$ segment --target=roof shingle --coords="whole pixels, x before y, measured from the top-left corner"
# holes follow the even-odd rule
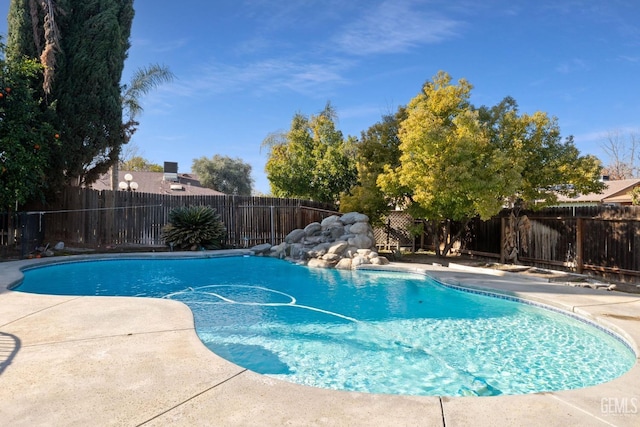
[[[125,174],[132,174],[134,182],[138,184],[137,192],[160,194],[183,195],[225,195],[224,193],[208,188],[202,186],[196,175],[190,174],[178,173],[178,182],[164,181],[164,172],[130,171],[119,171],[119,182],[124,180]],[[108,173],[99,178],[91,187],[96,190],[111,190],[111,175]]]

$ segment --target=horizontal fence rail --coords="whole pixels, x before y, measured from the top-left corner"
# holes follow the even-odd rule
[[[242,196],[182,196],[76,188],[65,188],[54,204],[29,206],[29,211],[17,213],[0,213],[0,256],[4,256],[13,245],[32,249],[38,245],[63,242],[67,245],[83,245],[90,247],[125,245],[163,246],[162,230],[172,209],[183,206],[208,206],[216,210],[227,230],[226,246],[244,248],[263,243],[278,244],[291,231],[337,213],[334,206],[308,200]],[[475,218],[464,231],[460,252],[510,262],[519,262],[534,266],[558,268],[569,271],[592,273],[610,278],[640,281],[640,207],[596,206],[587,207],[551,208],[533,212],[523,211],[518,214],[517,226],[512,223],[511,210],[506,210],[486,221]],[[433,249],[433,239],[428,230],[416,237],[414,220],[406,213],[394,211],[389,213],[384,225],[375,229],[376,245],[381,249]],[[517,229],[517,235],[507,231]]]
[[[533,212],[529,211],[520,213],[516,241],[517,261],[530,265],[546,268],[557,268],[568,271],[595,274],[611,279],[629,281],[640,281],[640,206],[593,206],[585,207],[551,208]],[[483,225],[477,227],[471,239],[465,243],[467,251],[472,254],[484,250],[490,252],[502,261],[508,260],[508,254],[504,253],[505,241],[505,231],[509,226],[508,216],[510,212],[504,211],[502,215],[485,221]],[[495,243],[498,236],[500,244]]]
[[[640,206],[592,206],[579,207],[549,208],[537,211],[522,211],[517,215],[518,221],[514,225],[510,221],[511,210],[505,210],[498,215],[486,221],[475,218],[468,225],[463,235],[460,252],[504,262],[517,262],[543,268],[553,268],[580,273],[596,274],[613,280],[640,281]],[[413,239],[408,231],[413,222],[412,218],[404,212],[393,211],[388,214],[386,225],[376,230],[377,247],[385,248],[394,247],[407,249],[416,248],[433,250],[432,238],[427,231]],[[507,230],[514,227],[518,232],[509,234]]]
[[[219,214],[227,230],[225,246],[239,248],[248,247],[263,243],[278,244],[291,231],[337,213],[332,205],[307,200],[243,196],[184,196],[105,190],[101,191],[81,188],[66,188],[55,203],[45,206],[31,205],[29,211],[17,214],[17,229],[22,228],[22,238],[26,238],[30,246],[48,243],[52,245],[59,241],[68,245],[77,244],[92,247],[101,247],[113,245],[132,245],[153,246],[164,245],[162,230],[167,223],[169,214],[174,208],[186,206],[209,206]],[[11,232],[4,230],[2,238],[9,243],[7,236]]]

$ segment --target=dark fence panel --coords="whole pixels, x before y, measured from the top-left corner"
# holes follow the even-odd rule
[[[94,247],[129,244],[134,245],[163,245],[162,229],[168,222],[169,211],[180,206],[210,206],[218,212],[228,231],[226,244],[230,247],[249,247],[262,243],[279,243],[291,231],[336,213],[333,206],[308,200],[242,196],[178,196],[120,191],[101,191],[78,188],[65,188],[55,203],[47,205],[31,205],[26,213],[0,213],[0,246],[3,256],[19,245],[29,251],[38,245],[62,241],[66,244],[78,244]],[[559,268],[580,272],[593,272],[614,278],[640,278],[640,207],[595,206],[552,208],[531,212],[521,212],[518,218],[527,218],[518,235],[518,260],[530,265]],[[473,220],[463,234],[461,250],[468,253],[504,259],[505,228],[511,212],[506,210],[488,221]],[[413,237],[416,222],[407,213],[394,211],[386,217],[386,226],[375,228],[376,245],[381,249],[433,249],[428,227],[421,236]]]
[[[640,239],[640,220],[592,219],[585,224],[583,259],[584,269],[603,270],[629,270],[638,272],[640,277]]]
[[[226,246],[231,247],[247,247],[262,243],[279,243],[293,229],[303,227],[311,222],[320,221],[330,215],[336,214],[334,207],[325,203],[296,199],[284,199],[268,197],[234,196],[179,196],[121,191],[101,191],[79,188],[66,188],[56,202],[45,206],[31,205],[29,216],[37,216],[46,226],[40,240],[53,244],[59,240],[68,244],[80,244],[95,247],[114,245],[163,245],[162,229],[168,222],[168,216],[172,209],[183,206],[208,206],[216,210],[227,229]]]
[[[561,266],[565,266],[569,267],[575,259],[576,231],[576,218],[562,218],[528,217],[530,225],[530,229],[521,236],[519,252],[520,259],[530,258],[538,262],[546,262],[551,265]]]
[[[612,279],[635,281],[640,280],[640,206],[590,206],[586,207],[563,207],[549,208],[537,211],[521,211],[518,216],[521,221],[517,223],[517,261],[525,264],[545,268],[559,268],[569,271],[593,273]],[[504,262],[509,259],[503,248],[509,247],[506,230],[510,227],[511,210],[506,210],[485,222],[477,218],[471,221],[464,233],[460,248],[461,252],[484,257],[496,258]],[[375,229],[376,242],[379,248],[409,249],[420,247],[433,248],[427,233],[413,240],[409,231],[414,221],[408,214],[401,212],[392,212],[387,219],[387,226]]]
[[[480,254],[485,254],[485,256],[494,256],[499,257],[501,250],[501,217],[495,217],[483,222],[478,218],[474,218],[467,229],[462,242],[462,249]]]
[[[640,277],[640,206],[590,206],[588,207],[571,207],[549,208],[533,212],[522,212],[518,217],[528,219],[530,227],[520,230],[518,254],[519,261],[531,265],[542,267],[560,268],[569,271],[594,273],[611,279],[637,281]],[[476,250],[494,237],[496,231],[491,231],[490,237],[482,226],[476,228],[476,232],[467,246]],[[505,211],[499,216],[486,222],[494,225],[504,222],[511,211]],[[498,250],[494,253],[504,259],[504,254]],[[499,225],[499,230],[505,225]]]

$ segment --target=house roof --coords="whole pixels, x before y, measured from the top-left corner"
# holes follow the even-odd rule
[[[160,194],[183,195],[225,195],[224,193],[208,188],[202,186],[196,175],[192,174],[177,173],[177,181],[164,180],[164,172],[121,171],[119,173],[119,182],[124,181],[125,174],[131,174],[134,182],[138,184],[137,192]],[[91,187],[96,190],[111,190],[111,175],[108,173],[99,178]]]
[[[639,177],[634,179],[630,179],[605,181],[605,188],[602,194],[592,193],[577,196],[573,198],[561,195],[558,195],[558,202],[563,204],[574,203],[596,203],[609,204],[613,203],[618,204],[631,204],[631,195],[629,194],[635,187],[640,185],[640,181]]]

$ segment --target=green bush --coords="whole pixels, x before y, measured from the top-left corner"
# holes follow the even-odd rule
[[[215,210],[207,206],[189,206],[174,208],[169,214],[169,224],[163,227],[163,236],[165,243],[175,249],[184,250],[215,249],[222,248],[224,239],[226,235],[226,229],[220,217]]]

